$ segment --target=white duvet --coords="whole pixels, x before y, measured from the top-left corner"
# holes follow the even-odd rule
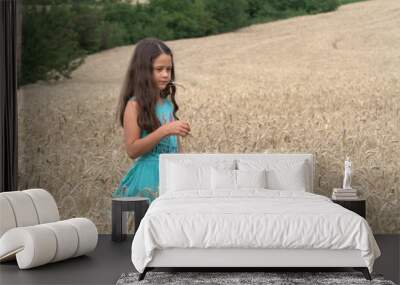
[[[152,258],[154,249],[175,248],[259,248],[354,249],[359,249],[367,267],[371,273],[374,261],[380,255],[380,251],[369,226],[364,218],[334,203],[327,197],[306,192],[251,189],[243,190],[237,191],[221,191],[214,193],[187,191],[166,193],[153,202],[141,222],[132,244],[132,261],[136,269],[141,273]]]

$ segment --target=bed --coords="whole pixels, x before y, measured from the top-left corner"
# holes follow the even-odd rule
[[[366,279],[370,279],[374,261],[381,254],[369,226],[364,218],[334,203],[327,197],[313,193],[315,162],[313,154],[191,154],[160,154],[160,195],[150,206],[139,226],[133,240],[131,256],[133,264],[140,274],[139,280],[143,279],[148,271],[155,268],[190,267],[233,267],[238,269],[260,267],[351,267],[362,271]]]

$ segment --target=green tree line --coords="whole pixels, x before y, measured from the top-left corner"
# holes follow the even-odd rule
[[[134,4],[121,0],[24,0],[22,7],[22,67],[19,76],[19,84],[22,85],[42,80],[58,79],[62,77],[69,77],[72,71],[82,63],[86,55],[117,46],[133,44],[145,37],[153,36],[165,40],[199,37],[231,31],[256,23],[272,21],[299,15],[320,13],[335,10],[344,0],[150,0],[145,4]]]

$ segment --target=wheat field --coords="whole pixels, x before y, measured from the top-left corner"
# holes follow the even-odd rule
[[[315,191],[329,197],[333,188],[342,186],[344,158],[349,155],[353,163],[353,185],[367,200],[367,219],[375,233],[400,233],[400,0],[374,0],[345,5],[333,12],[310,16],[304,16],[263,24],[254,25],[229,33],[200,38],[186,39],[165,42],[174,52],[177,83],[183,85],[177,91],[178,117],[190,123],[193,137],[182,138],[184,152],[259,153],[314,153],[316,157]],[[19,114],[19,189],[40,188],[48,189],[56,199],[62,219],[83,216],[94,220],[100,233],[111,233],[111,194],[132,163],[123,147],[123,134],[114,117],[120,89],[134,46],[123,46],[89,56],[83,65],[73,73],[71,79],[25,86],[18,92]]]

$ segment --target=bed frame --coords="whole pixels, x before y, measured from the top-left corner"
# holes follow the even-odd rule
[[[159,268],[234,268],[238,271],[246,271],[246,269],[263,268],[328,268],[349,267],[362,272],[367,281],[372,279],[359,250],[330,250],[308,249],[240,249],[236,248],[218,249],[192,249],[170,248],[172,249],[156,250],[152,260],[140,275],[139,280],[143,279],[148,271]]]
[[[152,261],[148,264],[143,273],[139,274],[139,280],[143,280],[147,272],[154,269],[159,268],[231,268],[241,272],[251,268],[318,268],[338,268],[349,267],[362,272],[367,281],[372,279],[359,250],[340,250],[318,249],[279,249],[217,248],[202,249],[194,248],[169,248],[155,250]],[[164,187],[166,179],[166,167],[167,161],[179,160],[183,158],[205,160],[250,158],[249,157],[268,159],[285,159],[304,160],[308,163],[309,169],[308,178],[310,182],[308,192],[313,192],[315,165],[314,154],[203,154],[189,153],[187,154],[160,154],[160,196],[166,191]]]

